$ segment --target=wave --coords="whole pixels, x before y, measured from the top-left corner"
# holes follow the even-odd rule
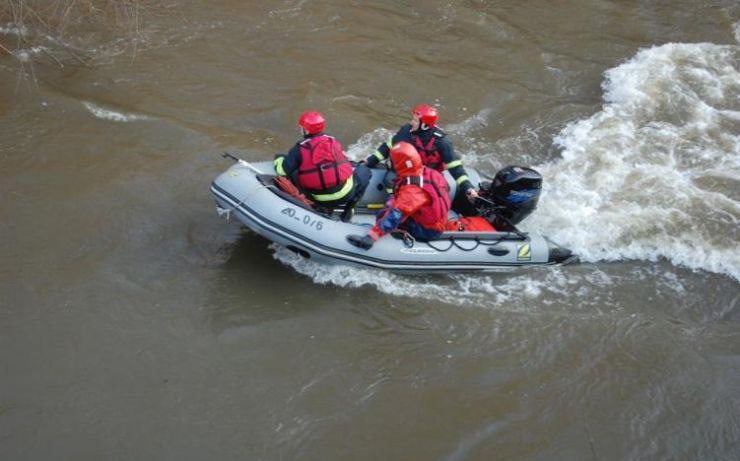
[[[561,155],[555,160],[534,166],[546,178],[538,210],[520,225],[524,230],[542,233],[575,251],[584,262],[631,260],[654,261],[665,259],[677,266],[727,275],[740,281],[740,87],[740,46],[705,44],[667,44],[639,51],[634,57],[604,73],[602,109],[590,117],[569,123],[555,139]],[[322,266],[296,257],[289,252],[276,251],[276,257],[317,282],[348,286],[371,285],[388,294],[411,294],[454,303],[460,299],[475,300],[494,293],[496,299],[507,300],[514,296],[537,296],[546,290],[561,288],[568,284],[558,271],[538,272],[536,281],[530,272],[506,277],[503,285],[500,277],[449,276],[443,284],[374,271]],[[393,133],[380,129],[364,135],[347,150],[350,158],[362,159]],[[453,127],[458,138],[484,123],[488,112],[483,111]],[[479,157],[474,151],[462,155],[467,164]]]
[[[355,288],[370,286],[386,294],[422,299],[453,305],[470,306],[486,305],[490,307],[504,307],[509,311],[529,311],[532,307],[526,300],[540,297],[545,294],[552,296],[562,292],[563,287],[572,284],[573,280],[567,280],[560,268],[549,267],[537,272],[539,277],[532,277],[532,271],[513,271],[499,273],[478,275],[462,274],[438,275],[418,275],[398,274],[378,269],[351,267],[339,265],[324,265],[302,257],[277,244],[272,244],[275,258],[300,273],[310,277],[316,283]]]
[[[144,120],[150,120],[151,118],[145,115],[133,114],[129,114],[118,112],[108,109],[103,108],[90,102],[84,101],[82,103],[96,118],[118,122],[128,122]]]
[[[536,167],[546,179],[539,210],[526,223],[528,229],[548,233],[557,241],[574,249],[583,260],[592,262],[634,259],[653,261],[664,258],[680,266],[725,274],[740,281],[740,192],[740,60],[740,47],[708,44],[666,44],[641,51],[628,61],[606,72],[603,109],[591,117],[569,124],[555,140],[563,152],[560,159]]]

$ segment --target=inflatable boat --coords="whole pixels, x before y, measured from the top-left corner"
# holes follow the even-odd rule
[[[507,218],[501,218],[510,224],[503,230],[484,232],[445,232],[437,239],[426,241],[415,240],[406,232],[394,232],[381,238],[368,250],[357,248],[348,242],[347,235],[365,235],[375,221],[375,214],[383,208],[386,198],[387,169],[374,169],[371,181],[350,222],[344,222],[339,219],[340,209],[331,214],[314,209],[277,187],[273,162],[249,163],[230,154],[224,154],[236,162],[213,181],[210,189],[216,201],[218,215],[227,219],[235,218],[254,232],[304,257],[323,263],[370,267],[399,272],[427,273],[431,272],[486,271],[509,270],[516,267],[560,264],[574,261],[571,251],[538,234],[520,232]],[[474,169],[466,168],[472,184],[481,184],[481,177]],[[454,197],[456,186],[449,174],[444,172]],[[509,195],[514,194],[521,198],[521,191],[511,190]],[[451,218],[457,217],[452,211]]]

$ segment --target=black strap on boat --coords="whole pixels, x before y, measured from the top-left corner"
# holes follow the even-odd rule
[[[463,251],[468,252],[475,250],[478,246],[483,243],[476,237],[474,240],[475,244],[472,248],[467,248],[462,246],[456,241],[454,237],[450,237],[449,240],[450,243],[448,247],[444,249],[435,246],[429,241],[426,242],[428,246],[429,246],[437,251],[444,252],[448,251],[454,247],[455,247]],[[499,239],[496,243],[500,242]]]
[[[448,238],[443,238],[424,242],[431,248],[440,252],[446,252],[450,250],[454,247],[466,252],[474,251],[476,249],[480,246],[494,246],[506,240],[505,236],[501,236],[491,240],[490,241],[482,239],[477,236],[471,239],[464,239],[460,241],[455,238],[455,236],[451,236]],[[445,248],[435,246],[432,242],[443,240],[449,240],[449,246]],[[476,243],[471,247],[467,247],[460,244],[461,241],[472,241]],[[526,238],[526,236],[522,234],[517,234],[521,237]]]

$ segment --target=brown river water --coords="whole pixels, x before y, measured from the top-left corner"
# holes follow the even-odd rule
[[[88,60],[86,66],[51,42],[0,57],[0,460],[740,460],[740,8],[735,1],[445,1],[181,0],[178,7],[144,19],[134,53],[126,43],[101,30],[69,32],[63,47]],[[528,164],[543,173],[545,188],[538,211],[522,223],[523,229],[545,233],[582,256],[580,264],[493,274],[415,276],[318,265],[294,255],[215,213],[209,183],[230,164],[219,155],[229,150],[248,160],[268,160],[298,140],[297,117],[306,108],[321,110],[352,158],[362,159],[409,117],[409,107],[421,102],[437,104],[445,128],[466,164],[490,175],[507,164]],[[0,23],[0,38],[35,33]]]

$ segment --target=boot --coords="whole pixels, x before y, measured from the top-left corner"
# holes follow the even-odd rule
[[[351,220],[354,215],[354,210],[356,206],[359,201],[359,198],[345,204],[344,209],[340,217],[341,221],[346,223],[351,222]]]
[[[315,206],[314,209],[317,213],[324,215],[326,217],[331,218],[331,217],[333,213],[333,208],[322,206]]]

